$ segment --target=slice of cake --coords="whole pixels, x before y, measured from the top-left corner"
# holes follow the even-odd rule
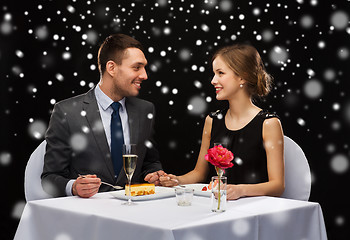
[[[137,196],[146,195],[155,194],[155,185],[153,184],[145,183],[143,184],[132,184],[131,187],[131,196]],[[126,185],[125,188],[125,195],[128,195],[129,191],[129,185]]]

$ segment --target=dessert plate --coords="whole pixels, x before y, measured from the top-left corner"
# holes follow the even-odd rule
[[[173,197],[175,196],[175,192],[173,188],[164,187],[156,186],[155,189],[155,194],[146,195],[138,196],[132,196],[131,199],[133,201],[142,201],[158,199],[164,198]],[[122,190],[118,191],[114,191],[109,193],[114,196],[116,198],[122,200],[128,200],[128,196],[125,195],[125,190]]]

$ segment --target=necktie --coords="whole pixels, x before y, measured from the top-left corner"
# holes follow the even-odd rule
[[[119,109],[121,105],[119,102],[115,102],[111,104],[111,105],[114,111],[113,111],[111,119],[111,155],[114,168],[115,176],[116,179],[121,170],[123,164],[122,153],[122,147],[124,143],[123,132],[122,125],[119,113]]]

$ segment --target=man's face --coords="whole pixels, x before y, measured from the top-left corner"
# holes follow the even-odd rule
[[[121,97],[138,96],[142,81],[147,80],[147,74],[145,68],[147,61],[143,53],[140,49],[136,48],[129,48],[125,50],[125,54],[121,64],[116,66],[116,73],[114,77],[114,92]]]

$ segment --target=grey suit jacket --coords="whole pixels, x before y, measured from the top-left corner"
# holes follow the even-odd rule
[[[44,189],[53,196],[66,196],[65,188],[69,180],[78,178],[78,174],[96,174],[101,180],[112,184],[124,186],[126,178],[123,168],[115,181],[114,174],[113,165],[110,152],[93,88],[89,92],[60,102],[56,104],[52,113],[46,136],[47,145],[42,176],[42,184]],[[130,131],[130,143],[137,143],[138,159],[137,166],[132,181],[135,182],[143,182],[144,175],[162,169],[159,159],[159,155],[153,139],[155,109],[152,103],[136,98],[126,98],[126,108],[128,115]],[[112,190],[109,186],[101,185],[100,191],[107,191]],[[150,112],[154,118],[147,117]]]

